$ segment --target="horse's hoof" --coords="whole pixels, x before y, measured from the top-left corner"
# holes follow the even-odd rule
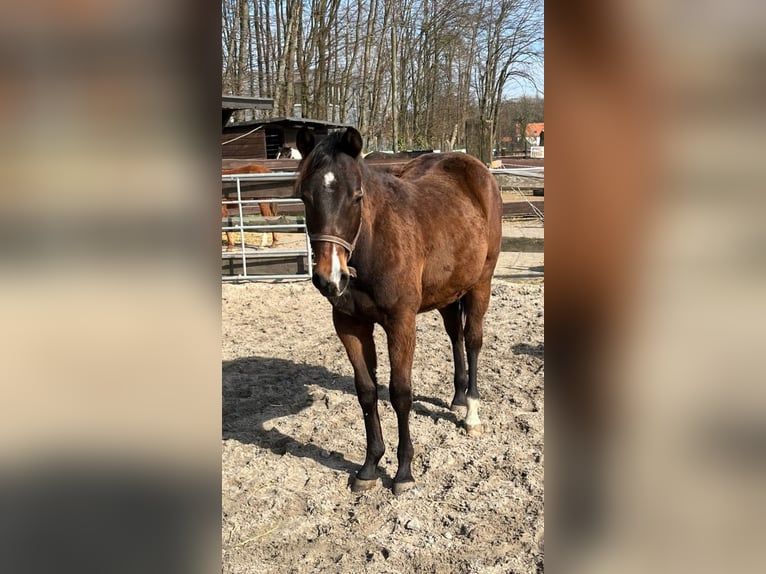
[[[483,428],[482,424],[473,425],[469,424],[465,425],[467,435],[472,437],[476,437],[481,436],[483,432]]]
[[[450,406],[450,411],[454,413],[462,414],[466,413],[467,409],[467,405],[463,404],[457,404],[453,402]]]
[[[393,493],[395,496],[399,496],[409,491],[415,487],[416,483],[413,481],[409,481],[405,482],[393,482]]]
[[[378,485],[379,481],[378,479],[366,479],[354,478],[351,488],[352,492],[363,492],[374,488]]]

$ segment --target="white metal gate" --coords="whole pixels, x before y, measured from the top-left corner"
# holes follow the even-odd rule
[[[261,174],[231,174],[222,176],[222,182],[234,182],[236,186],[236,198],[222,201],[229,211],[229,222],[222,221],[222,232],[229,231],[238,238],[236,251],[223,251],[222,256],[222,270],[226,263],[232,269],[235,265],[239,268],[237,273],[222,274],[222,281],[241,281],[287,279],[311,279],[313,265],[310,243],[303,214],[296,216],[281,215],[271,219],[245,214],[245,207],[265,203],[280,205],[302,205],[301,200],[293,198],[243,199],[242,182],[256,181],[264,183],[285,184],[294,182],[298,174],[276,172]],[[302,233],[304,240],[299,248],[286,249],[282,248],[266,249],[247,244],[245,232],[270,233],[278,231]],[[281,261],[295,260],[297,273],[254,273],[258,263],[266,260]]]

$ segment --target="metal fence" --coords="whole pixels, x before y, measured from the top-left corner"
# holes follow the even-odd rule
[[[222,270],[226,267],[232,269],[236,266],[236,271],[229,274],[222,274],[222,281],[236,281],[290,279],[311,279],[313,263],[310,244],[304,216],[282,216],[273,218],[255,217],[244,214],[246,207],[265,203],[281,205],[303,205],[299,199],[291,198],[243,198],[242,182],[254,182],[279,184],[292,183],[296,177],[295,173],[276,173],[261,174],[240,174],[222,175],[222,182],[234,182],[236,186],[236,198],[222,201],[230,211],[228,224],[222,225],[222,231],[238,235],[237,250],[230,252],[222,252]],[[305,239],[300,249],[266,249],[262,246],[249,245],[246,241],[245,232],[263,233],[279,232],[289,231],[301,233]],[[296,273],[270,272],[269,265],[262,265],[269,262],[281,263],[288,267],[294,262]],[[264,273],[256,272],[264,268],[268,270]]]
[[[530,167],[528,168],[503,168],[490,170],[495,176],[504,175],[520,178],[522,182],[526,179],[534,183],[535,187],[543,185],[544,179],[544,167]],[[514,191],[528,206],[534,216],[544,223],[544,213],[524,194],[523,194],[519,185],[511,185],[510,189]]]

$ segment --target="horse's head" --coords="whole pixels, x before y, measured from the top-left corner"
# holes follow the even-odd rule
[[[362,211],[361,206],[363,194],[361,169],[358,161],[362,146],[362,137],[355,128],[329,134],[317,145],[311,132],[304,128],[298,132],[297,145],[303,158],[296,183],[296,190],[305,205],[307,227],[315,257],[315,265],[312,281],[324,296],[333,297],[341,295],[349,284],[351,274],[348,266],[361,226]]]

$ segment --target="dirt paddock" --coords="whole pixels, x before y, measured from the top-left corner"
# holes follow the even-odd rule
[[[349,491],[349,477],[364,460],[365,438],[362,416],[354,391],[352,369],[332,327],[330,306],[309,282],[224,284],[222,305],[223,337],[222,571],[226,573],[531,573],[543,571],[543,286],[541,282],[515,282],[499,275],[494,282],[479,367],[480,415],[485,428],[482,437],[469,438],[448,406],[452,396],[452,365],[450,345],[437,312],[419,315],[413,378],[414,405],[410,424],[415,452],[412,469],[419,487],[397,498],[389,490],[396,467],[396,418],[388,396],[388,366],[384,334],[378,326],[375,333],[379,359],[380,408],[386,453],[381,461],[382,485],[361,495]]]

